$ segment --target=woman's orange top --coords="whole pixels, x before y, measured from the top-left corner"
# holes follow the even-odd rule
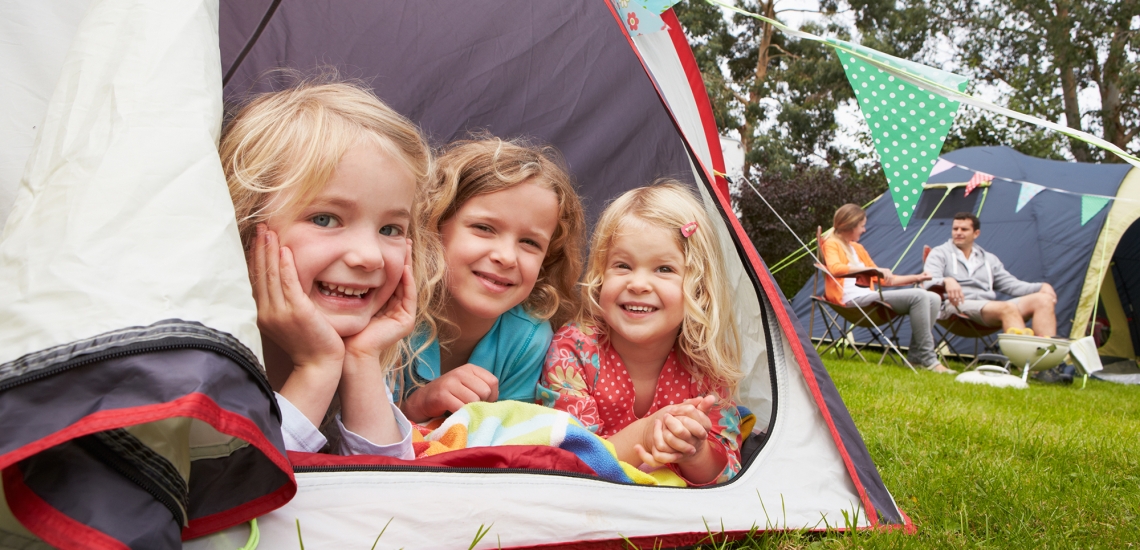
[[[841,242],[835,238],[829,238],[824,241],[823,248],[823,259],[828,271],[836,277],[825,277],[825,296],[828,301],[837,304],[843,304],[843,281],[840,277],[851,271],[847,252]],[[861,262],[868,268],[878,267],[859,243],[850,243]]]

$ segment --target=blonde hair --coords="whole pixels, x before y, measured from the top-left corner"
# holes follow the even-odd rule
[[[412,123],[384,103],[362,84],[347,82],[328,82],[326,78],[302,82],[283,90],[259,95],[243,106],[225,128],[219,146],[219,153],[235,211],[243,247],[249,254],[256,234],[256,226],[282,210],[304,206],[322,191],[346,152],[361,143],[374,144],[403,164],[416,181],[412,217],[407,233],[413,244],[413,272],[418,289],[428,283],[441,262],[424,243],[424,206],[434,168],[431,150],[419,131]],[[409,357],[405,342],[381,356],[382,364],[396,364],[398,354]],[[417,297],[417,320],[424,319],[425,303]],[[284,193],[284,201],[272,200]],[[392,370],[401,368],[406,361]]]
[[[833,221],[834,233],[840,233],[847,232],[857,227],[860,222],[867,218],[865,212],[859,205],[849,203],[838,208],[834,216]]]
[[[505,140],[490,137],[455,142],[439,155],[437,162],[437,177],[426,224],[433,237],[429,246],[438,248],[434,254],[443,257],[440,226],[453,217],[465,203],[475,197],[508,189],[529,182],[553,191],[557,197],[558,219],[532,292],[522,304],[529,314],[558,326],[571,318],[576,308],[575,286],[581,273],[585,223],[582,205],[560,156],[553,147],[535,147],[521,140]],[[431,316],[447,328],[440,327],[440,333],[449,332],[447,340],[453,340],[455,326],[443,315],[448,299],[444,277],[440,275],[426,292],[431,297],[427,308]]]
[[[739,333],[734,316],[722,251],[714,226],[700,202],[686,186],[673,180],[660,180],[653,185],[627,191],[607,206],[597,223],[591,242],[591,251],[581,289],[582,305],[578,317],[579,323],[597,326],[607,338],[609,329],[602,318],[599,297],[609,253],[616,239],[633,219],[673,232],[676,244],[683,253],[685,270],[682,283],[684,311],[677,347],[688,359],[686,366],[700,381],[726,387],[733,394],[742,375],[739,369],[741,353]],[[686,239],[680,229],[691,222],[697,222],[697,229]]]

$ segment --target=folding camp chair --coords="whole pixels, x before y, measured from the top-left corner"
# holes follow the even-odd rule
[[[820,338],[816,345],[817,351],[821,356],[834,349],[837,356],[843,359],[847,346],[863,361],[868,362],[860,351],[873,343],[884,349],[880,362],[893,354],[898,355],[898,347],[892,344],[898,340],[897,333],[902,318],[890,305],[880,299],[862,308],[850,307],[832,302],[819,293],[819,276],[842,278],[876,276],[879,272],[872,268],[850,272],[841,276],[832,275],[822,263],[815,263],[816,271],[813,282],[812,307],[809,320],[809,334],[814,335],[814,318],[817,310],[825,323],[826,335]],[[872,338],[861,344],[855,342],[851,335],[855,328],[867,328]],[[817,227],[817,245],[822,251],[822,229]],[[900,355],[891,359],[897,363],[905,364]]]
[[[936,351],[945,348],[950,350],[959,361],[963,360],[964,355],[953,346],[949,337],[954,336],[973,339],[974,343],[973,357],[979,357],[979,351],[985,352],[996,351],[996,334],[1001,330],[1001,326],[993,326],[980,323],[961,313],[956,313],[945,319],[939,319],[936,324],[942,329],[940,338],[935,347]],[[941,285],[936,285],[928,289],[945,299],[945,288]],[[925,245],[923,252],[923,260],[924,264],[931,250],[931,246]]]

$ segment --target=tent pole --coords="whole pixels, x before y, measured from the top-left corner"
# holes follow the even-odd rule
[[[1088,336],[1095,328],[1096,317],[1100,301],[1100,295],[1104,279],[1104,274],[1109,262],[1106,255],[1107,239],[1102,239],[1102,244],[1101,252],[1102,260],[1101,277],[1098,278],[1094,299],[1091,319],[1086,322],[1086,326],[1083,332],[1084,336]],[[1102,234],[1109,226],[1112,209],[1110,209],[1106,216],[1105,222],[1102,228]]]
[[[975,215],[980,218],[985,201],[988,195],[988,191],[989,187],[988,186],[983,189],[982,201],[981,200],[977,211]]]
[[[917,240],[948,196],[952,188],[948,186],[942,197],[930,215],[925,221],[919,230],[895,263],[890,270],[893,272],[897,269],[902,260]]]

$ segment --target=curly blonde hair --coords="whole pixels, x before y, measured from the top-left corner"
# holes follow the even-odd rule
[[[627,191],[606,207],[596,225],[591,242],[591,251],[581,287],[581,306],[577,316],[578,323],[599,327],[602,336],[609,336],[599,300],[608,255],[616,239],[632,220],[667,229],[673,233],[675,242],[683,254],[685,271],[682,282],[684,313],[677,344],[678,348],[688,359],[687,367],[701,382],[726,387],[733,394],[742,375],[739,369],[741,350],[739,331],[735,320],[722,250],[715,229],[704,208],[688,187],[674,180],[660,180],[652,185]],[[692,222],[697,222],[697,229],[686,239],[680,229]]]
[[[479,136],[479,138],[452,143],[438,156],[436,184],[430,199],[426,225],[432,237],[427,245],[436,249],[432,255],[443,257],[441,227],[471,198],[505,190],[524,183],[533,183],[554,192],[557,197],[558,220],[532,292],[522,304],[529,314],[558,326],[571,318],[577,308],[577,296],[574,288],[581,273],[585,223],[583,208],[560,155],[552,146],[538,147],[521,140],[508,140]],[[444,274],[445,266],[426,289],[429,315],[437,321],[443,344],[457,337],[454,325],[446,319],[445,308],[448,298]]]
[[[413,272],[418,289],[428,284],[441,259],[432,255],[433,250],[424,243],[424,207],[434,171],[432,151],[416,126],[384,103],[361,83],[330,81],[326,78],[304,81],[283,90],[259,95],[244,105],[226,126],[219,144],[220,157],[234,207],[243,247],[249,254],[256,232],[256,226],[280,211],[306,205],[323,190],[346,151],[363,142],[372,143],[402,163],[414,178],[416,188],[411,221],[407,234],[413,244]],[[383,364],[396,364],[399,355],[408,356],[406,342],[382,356]],[[417,318],[431,326],[426,317],[426,302],[417,297]],[[286,200],[273,200],[283,194]]]

